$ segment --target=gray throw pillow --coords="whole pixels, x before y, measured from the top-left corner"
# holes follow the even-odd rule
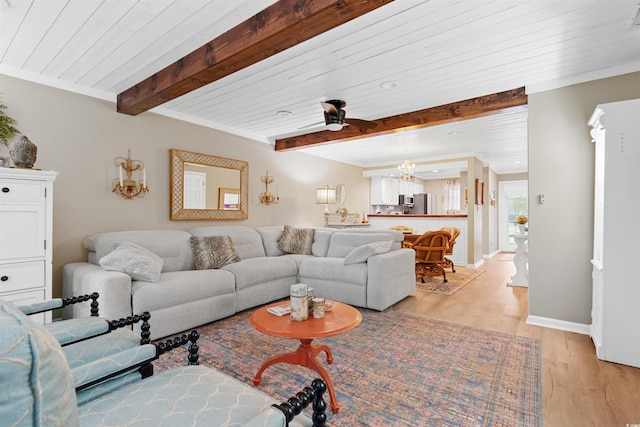
[[[99,261],[99,265],[106,270],[123,272],[129,275],[132,279],[136,280],[152,282],[158,282],[159,280],[163,265],[162,258],[143,247],[131,242],[123,241],[117,245],[115,249],[103,257]]]
[[[190,242],[194,259],[194,270],[217,269],[229,264],[237,262],[241,260],[234,249],[231,237],[226,235],[215,236],[191,237]]]
[[[315,233],[315,229],[309,229],[292,227],[285,224],[282,236],[278,242],[278,248],[284,252],[291,254],[297,254],[312,255],[312,247]]]
[[[345,258],[344,263],[346,265],[366,262],[370,256],[377,254],[382,254],[390,251],[393,241],[380,241],[363,245],[353,249]]]

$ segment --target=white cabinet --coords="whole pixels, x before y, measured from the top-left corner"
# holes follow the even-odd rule
[[[52,299],[52,210],[53,182],[57,176],[57,172],[20,169],[0,168],[0,297],[21,304],[26,304]],[[51,313],[39,317],[40,321],[51,322]]]
[[[398,180],[399,194],[413,196],[414,194],[418,194],[423,192],[423,185],[415,182],[402,180]]]
[[[371,201],[371,205],[398,205],[399,199],[399,187],[397,179],[383,176],[375,176],[371,178],[371,191],[370,195]]]
[[[592,320],[590,331],[598,358],[640,368],[640,317],[637,313],[640,300],[640,279],[636,264],[638,260],[637,246],[640,239],[640,229],[637,224],[640,213],[640,202],[633,189],[640,180],[640,169],[637,162],[640,157],[640,99],[599,105],[588,122],[592,129],[591,134],[595,143],[594,233],[593,257]]]

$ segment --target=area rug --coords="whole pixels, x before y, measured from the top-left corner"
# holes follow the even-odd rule
[[[453,295],[481,274],[483,273],[483,270],[461,267],[456,267],[456,272],[446,271],[447,282],[444,281],[442,276],[429,277],[425,277],[425,283],[422,283],[421,278],[417,278],[417,289],[446,295]]]
[[[397,313],[362,310],[363,322],[350,332],[317,341],[330,346],[335,362],[327,366],[325,358],[321,359],[332,380],[341,410],[335,415],[327,408],[329,426],[422,426],[427,427],[460,426],[542,426],[541,405],[541,346],[538,340],[504,334]],[[297,341],[267,336],[255,331],[248,322],[251,310],[199,328],[200,363],[217,368],[250,385],[255,374],[263,362],[274,355],[295,349]],[[258,388],[279,400],[285,400],[310,383],[318,374],[306,368],[285,364],[276,364],[267,369]],[[157,371],[185,363],[185,351],[175,350],[154,363]]]

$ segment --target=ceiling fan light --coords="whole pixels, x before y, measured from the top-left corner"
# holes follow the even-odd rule
[[[331,123],[327,124],[327,129],[331,131],[338,131],[342,129],[343,127],[343,125],[339,123],[335,122],[337,123]]]

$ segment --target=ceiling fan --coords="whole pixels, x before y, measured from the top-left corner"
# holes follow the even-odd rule
[[[320,103],[324,110],[325,123],[329,131],[339,131],[345,126],[351,125],[367,129],[375,128],[378,124],[376,122],[352,118],[347,118],[345,110],[343,108],[346,106],[346,102],[341,100],[328,100]]]

